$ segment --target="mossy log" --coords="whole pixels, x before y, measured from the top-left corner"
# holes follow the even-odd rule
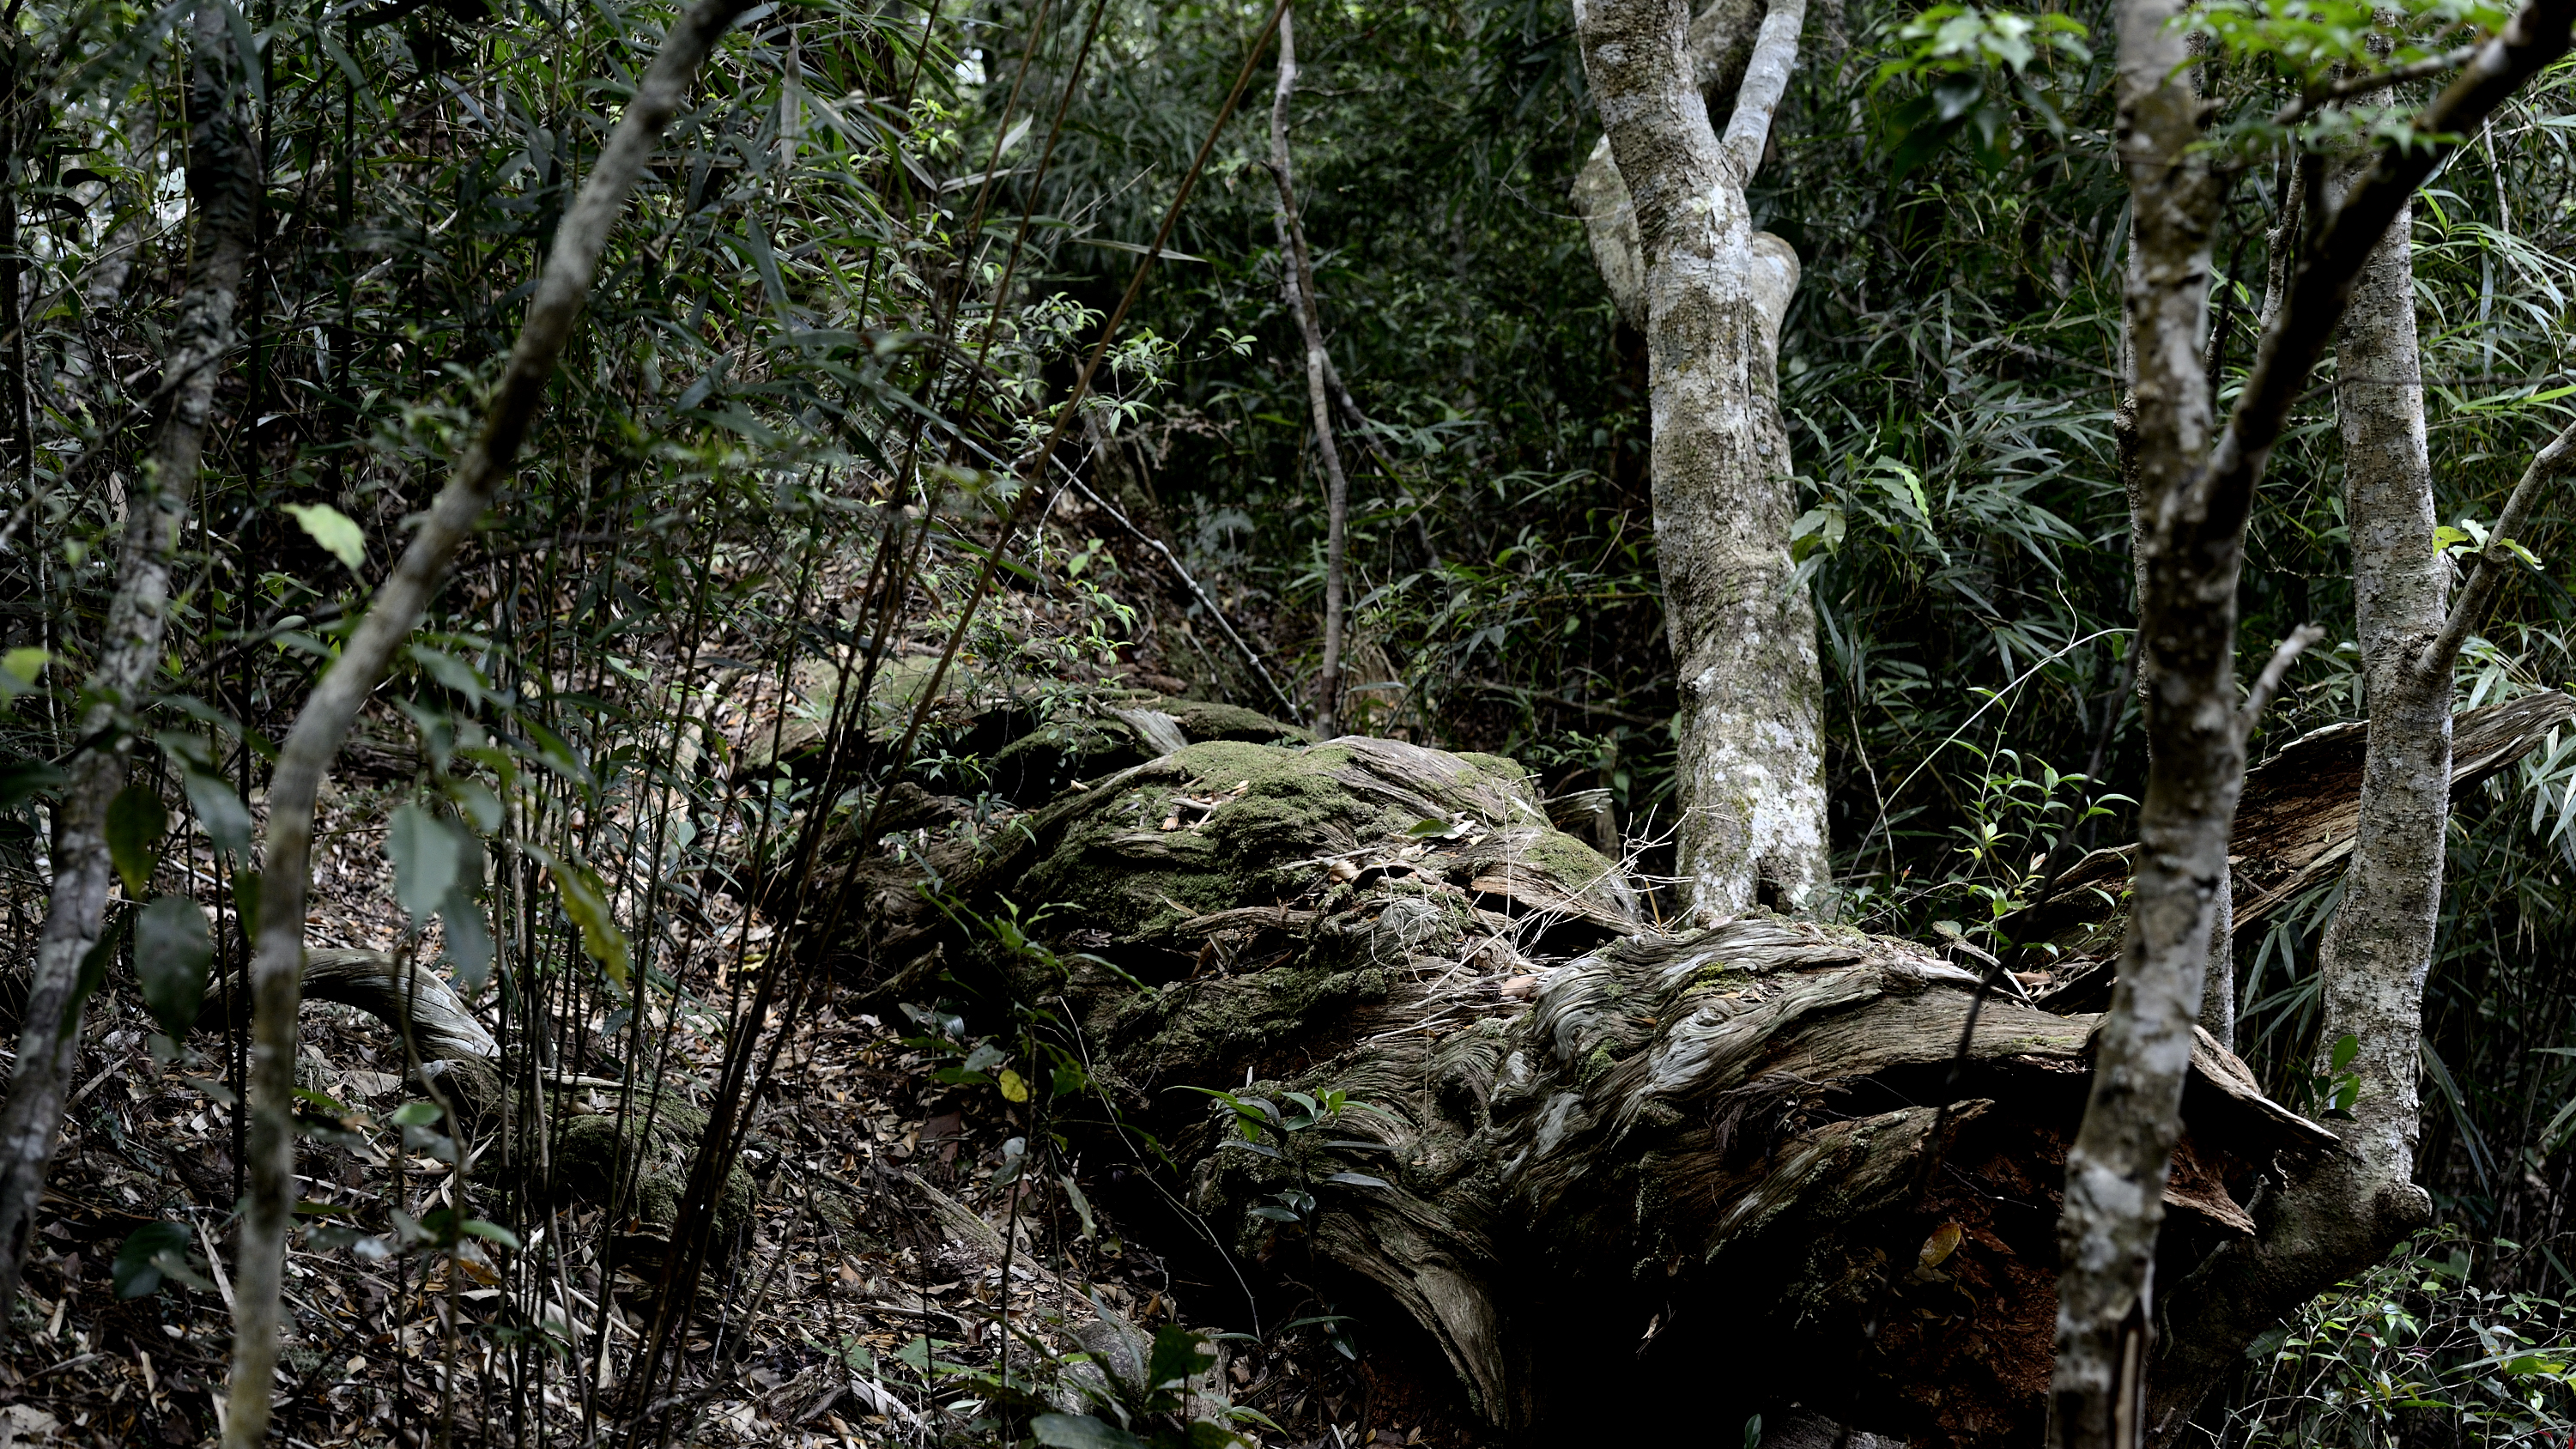
[[[1552,826],[1528,776],[1510,761],[1350,737],[1302,748],[1222,741],[1191,744],[1022,817],[992,850],[949,858],[944,883],[970,901],[1052,907],[1035,925],[1051,952],[1005,952],[941,936],[952,972],[1000,978],[1024,1000],[1062,1003],[1114,1102],[1188,1164],[1187,1205],[1243,1264],[1366,1283],[1434,1341],[1476,1410],[1501,1427],[1543,1438],[1635,1413],[1718,1426],[1798,1404],[1927,1446],[2036,1437],[2049,1365],[2060,1164],[2084,1105],[2093,1021],[1992,998],[1956,1063],[1976,977],[1932,948],[1762,915],[1679,937],[1653,928],[1613,863]],[[2173,1273],[2251,1224],[2245,1205],[2278,1155],[2330,1151],[2331,1135],[2263,1097],[2239,1061],[2204,1040],[2185,1108],[2189,1130],[2169,1193]],[[1242,1137],[1235,1112],[1189,1087],[1272,1100],[1339,1089],[1362,1103],[1325,1128]],[[843,882],[900,907],[881,858],[842,858]],[[870,925],[916,951],[933,936],[907,916]],[[1300,1221],[1280,1218],[1301,1193],[1315,1201]]]

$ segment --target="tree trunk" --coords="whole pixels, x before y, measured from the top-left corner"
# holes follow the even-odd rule
[[[1283,262],[1283,287],[1300,330],[1311,420],[1327,487],[1327,554],[1325,572],[1325,608],[1316,721],[1317,736],[1328,739],[1338,733],[1346,627],[1348,487],[1334,427],[1327,383],[1329,369],[1312,266],[1296,201],[1289,136],[1289,113],[1297,76],[1291,8],[1282,7],[1278,23],[1277,76],[1271,120],[1271,167],[1279,197],[1276,219]]]
[[[2186,81],[2175,0],[2127,0],[2120,17],[2121,150],[2129,172],[2139,258],[2128,320],[2137,369],[2140,490],[2151,518],[2140,612],[2152,762],[2143,798],[2132,914],[2083,1128],[2069,1159],[2052,1425],[2056,1443],[2125,1446],[2178,1432],[2204,1390],[2262,1326],[2361,1262],[2342,1258],[2360,1221],[2394,1241],[2415,1198],[2374,1193],[2358,1158],[2338,1151],[2285,1173],[2293,1185],[2266,1197],[2260,1236],[2213,1255],[2158,1316],[2149,1290],[2167,1151],[2178,1135],[2186,1046],[2242,772],[2244,731],[2298,646],[2285,645],[2239,709],[2232,666],[2236,590],[2247,520],[2270,452],[2368,262],[2415,188],[2481,120],[2568,45],[2570,0],[2532,0],[2414,123],[2413,136],[2447,138],[2381,146],[2304,246],[2223,434],[2210,444],[2208,384],[2200,341],[2214,204],[2198,142],[2199,106]],[[2165,1326],[2154,1404],[2145,1401],[2149,1320]]]
[[[2359,1092],[2340,1134],[2385,1191],[2423,1198],[2411,1180],[2420,1120],[2418,1089],[2423,990],[2430,969],[2440,904],[2451,771],[2452,662],[2427,658],[2446,621],[2446,568],[2438,543],[2414,312],[2410,208],[2403,206],[2362,269],[2338,342],[2337,400],[2345,455],[2347,514],[2353,547],[2357,627],[2371,724],[2355,849],[2344,895],[2321,948],[2320,1071],[2341,1036],[2356,1038]],[[2340,193],[2368,163],[2365,155],[2341,166]]]
[[[2050,1417],[2051,1442],[2068,1446],[2134,1445],[2141,1411],[2150,1286],[2170,1156],[2182,1131],[2181,1110],[2244,757],[2233,666],[2238,548],[2200,549],[2186,510],[2210,440],[2212,415],[2202,353],[2216,190],[2199,152],[2199,100],[2185,70],[2185,41],[2172,27],[2179,0],[2127,0],[2119,16],[2120,141],[2132,195],[2133,237],[2126,316],[2135,392],[2135,485],[2140,591],[2140,673],[2150,766],[2140,805],[2140,848],[2129,923],[2083,1125],[2068,1158],[2065,1210],[2058,1229],[2060,1302]]]
[[[1782,242],[1753,233],[1744,197],[1795,58],[1805,0],[1776,0],[1760,20],[1722,141],[1701,92],[1683,0],[1578,0],[1577,28],[1610,155],[1631,202],[1638,248],[1638,309],[1648,346],[1655,532],[1669,632],[1681,682],[1679,856],[1692,907],[1704,920],[1732,916],[1754,905],[1804,909],[1829,885],[1820,738],[1821,682],[1812,609],[1788,556],[1797,498],[1776,386],[1777,329],[1796,281],[1796,257]],[[1587,206],[1598,237],[1616,233],[1618,209],[1595,172]],[[1604,266],[1617,296],[1623,288],[1617,264]],[[1615,239],[1595,247],[1624,257]]]
[[[80,747],[54,818],[52,882],[7,1107],[0,1115],[0,1306],[12,1302],[61,1121],[81,1033],[84,964],[101,936],[112,865],[104,830],[109,804],[124,785],[139,710],[161,660],[173,554],[193,495],[220,361],[233,343],[233,314],[247,256],[259,173],[238,88],[239,67],[225,5],[200,3],[193,25],[188,183],[196,214],[195,259],[165,360],[166,405],[143,476],[130,492],[114,595],[96,666],[85,684]]]

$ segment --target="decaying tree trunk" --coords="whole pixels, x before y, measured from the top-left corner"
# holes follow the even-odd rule
[[[1753,232],[1743,190],[1760,163],[1796,55],[1806,0],[1772,0],[1766,10],[1722,0],[1694,35],[1685,0],[1576,0],[1577,29],[1606,138],[1577,191],[1606,281],[1648,343],[1655,537],[1681,691],[1679,863],[1695,908],[1714,919],[1757,905],[1800,909],[1829,883],[1820,720],[1822,689],[1812,609],[1788,556],[1797,500],[1775,380],[1778,327],[1797,282],[1797,256],[1778,238]],[[1702,88],[1714,82],[1730,102],[1722,138]]]
[[[1088,762],[1154,752],[1136,715],[1192,741],[1026,814],[987,844],[935,844],[932,865],[955,901],[1060,902],[1039,924],[1045,951],[1011,954],[921,902],[908,859],[835,846],[825,876],[866,895],[877,967],[917,963],[887,994],[919,1000],[924,962],[1062,1008],[1075,1049],[1128,1123],[1153,1133],[1184,1168],[1178,1195],[1241,1264],[1395,1306],[1436,1345],[1478,1410],[1511,1431],[1611,1433],[1620,1414],[1721,1426],[1812,1411],[1924,1446],[2029,1440],[2047,1412],[2063,1163],[2085,1105],[2098,1019],[1987,1000],[1958,1078],[1951,1078],[1975,977],[1931,948],[1757,913],[1715,929],[1669,936],[1644,924],[1613,864],[1550,824],[1526,777],[1508,761],[1354,737],[1313,745],[1196,738],[1172,715],[1104,712]],[[2164,1189],[2163,1271],[2177,1277],[2253,1231],[2257,1184],[2336,1150],[2333,1134],[2264,1099],[2240,1063],[2204,1036],[2188,1040],[2183,1133]],[[1370,1105],[1310,1130],[1241,1135],[1235,1111],[1185,1088],[1226,1088],[1247,1101],[1339,1089]],[[2281,770],[2259,797],[2311,823],[2312,858],[2348,854],[2350,815],[2307,809]],[[1693,1384],[1686,1402],[1602,1390],[1679,1375]],[[1081,1142],[1096,1165],[1123,1140],[1095,1127]],[[2326,770],[2323,790],[2349,796],[2358,774]],[[2115,891],[2085,894],[2095,912],[2118,915]],[[1167,1247],[1199,1235],[1175,1222]]]

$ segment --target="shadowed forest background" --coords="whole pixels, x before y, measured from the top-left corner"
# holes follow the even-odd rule
[[[1010,854],[1051,804],[1154,758],[1176,720],[1192,746],[1301,743],[1318,706],[1327,521],[1303,344],[1284,294],[1263,7],[1087,0],[753,7],[714,52],[602,257],[515,474],[370,698],[320,800],[276,1434],[303,1445],[1134,1442],[1045,1436],[1031,1416],[1096,1417],[1162,1443],[1502,1443],[1430,1347],[1366,1286],[1312,1266],[1323,1179],[1265,1183],[1277,1237],[1257,1252],[1194,1221],[1173,1118],[1102,1087],[1080,1009],[1056,988],[1136,923],[1090,914],[1080,883]],[[228,13],[241,112],[262,176],[147,699],[120,716],[135,782],[109,811],[117,877],[72,1086],[1,1360],[0,1443],[197,1444],[219,1433],[232,1281],[225,1273],[244,1189],[253,837],[281,740],[473,434],[573,193],[672,18],[660,6],[254,1]],[[2015,954],[2002,922],[2085,851],[2135,838],[2134,565],[2112,411],[2120,401],[2128,190],[2112,163],[2107,5],[2061,11],[2067,27],[1962,46],[1943,23],[1979,12],[1842,0],[1812,12],[1749,196],[1804,264],[1778,339],[1780,401],[1799,475],[1794,557],[1813,593],[1835,892],[1815,913],[1863,931]],[[1568,8],[1557,3],[1300,6],[1290,138],[1349,479],[1349,632],[1338,731],[1503,758],[1559,831],[1625,866],[1643,923],[1676,923],[1674,718],[1649,476],[1645,339],[1619,320],[1568,193],[1601,133]],[[2424,1037],[2420,1179],[2438,1225],[2284,1327],[2190,1432],[2211,1443],[2550,1443],[2576,1429],[2576,731],[2561,728],[2457,799]],[[51,879],[63,766],[81,749],[93,665],[191,271],[191,5],[13,6],[0,75],[0,1001],[14,1035]],[[2528,86],[2418,194],[2413,214],[2430,455],[2444,540],[2479,550],[2532,450],[2567,422],[2576,211],[2570,66]],[[2364,718],[2331,372],[2304,397],[2265,482],[2248,541],[2240,652],[2257,661],[2301,623],[2324,628],[2253,739],[2257,762],[2302,733]],[[2313,1116],[2333,1106],[2317,1052],[2315,955],[2340,882],[2329,876],[2238,934],[2236,1048],[2275,1100]],[[2462,659],[2464,710],[2571,681],[2564,502],[2545,496],[2523,572]],[[2209,367],[2223,400],[2261,330],[2271,230],[2295,171],[2244,141],[2225,169]],[[1275,1156],[1344,1144],[1371,1095],[1194,1079],[1190,1111]],[[163,987],[158,899],[194,902],[203,1001]],[[2200,82],[2225,115],[2270,113],[2293,90],[2258,65],[2212,62]],[[1680,1417],[1715,1442],[1767,1442],[1758,1401],[1695,1404]],[[1233,782],[1208,774],[1136,830],[1187,834]],[[1508,994],[1534,937],[1478,965]],[[1644,1372],[1604,1395],[1689,1397]],[[1215,937],[1175,971],[1231,972]]]

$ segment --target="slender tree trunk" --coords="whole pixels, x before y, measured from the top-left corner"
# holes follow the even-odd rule
[[[2119,17],[2120,148],[2134,207],[2126,316],[2134,370],[2141,680],[2151,764],[2141,803],[2138,868],[2113,1005],[2096,1040],[2097,1064],[2082,1128],[2069,1152],[2060,1229],[2059,1317],[2051,1409],[2051,1442],[2073,1448],[2138,1442],[2152,1261],[2174,1145],[2243,761],[2233,670],[2239,548],[2197,549],[2181,515],[2210,446],[2213,418],[2202,353],[2217,190],[2199,153],[2199,99],[2186,72],[2184,39],[2171,28],[2181,0],[2127,0]]]
[[[1694,913],[1706,920],[1758,905],[1794,910],[1812,904],[1829,881],[1820,735],[1822,687],[1812,610],[1787,553],[1797,500],[1776,386],[1777,326],[1796,282],[1796,256],[1775,238],[1756,237],[1744,197],[1795,60],[1805,0],[1776,0],[1763,17],[1722,139],[1714,127],[1688,43],[1688,14],[1682,0],[1578,0],[1575,13],[1588,76],[1636,220],[1648,347],[1655,535],[1665,591],[1666,622],[1681,680],[1679,854]]]
[[[0,127],[6,127],[5,176],[0,176],[0,333],[5,333],[8,359],[9,466],[20,483],[29,482],[33,448],[24,303],[24,269],[20,223],[23,183],[28,171],[27,145],[42,132],[42,121],[26,112],[44,104],[46,97],[30,93],[26,71],[36,48],[10,25],[10,32],[0,41]]]
[[[2123,305],[2124,336],[2121,356],[2127,393],[2114,411],[2119,470],[2130,510],[2130,537],[2136,600],[2143,600],[2148,589],[2148,535],[2154,524],[2139,466],[2136,349],[2129,344],[2129,303],[2148,293],[2137,237],[2133,228],[2127,258],[2127,284]],[[2232,1050],[2234,1044],[2235,990],[2233,958],[2232,870],[2223,860],[2213,889],[2214,907],[2197,1021],[2216,1041]],[[2139,654],[2132,684],[2142,708],[2152,691],[2142,644],[2132,641]],[[2152,735],[2148,742],[2151,766],[2155,755]]]
[[[549,258],[484,423],[338,659],[310,697],[284,743],[270,787],[258,933],[251,969],[254,1020],[250,1078],[249,1208],[241,1235],[235,1292],[235,1337],[223,1441],[227,1449],[253,1449],[266,1439],[281,1325],[279,1308],[285,1241],[294,1202],[293,1078],[314,808],[321,783],[356,714],[417,622],[459,549],[508,475],[588,296],[601,253],[633,187],[704,60],[750,0],[700,0],[674,22],[659,53],[556,232]]]
[[[2420,1120],[2418,1085],[2423,992],[2430,968],[2441,893],[2451,771],[2452,660],[2428,658],[2446,617],[2446,569],[2438,544],[2416,331],[2410,250],[2411,208],[2402,208],[2363,268],[2339,338],[2337,397],[2345,456],[2347,514],[2353,545],[2357,625],[2370,721],[2359,829],[2345,889],[2321,950],[2320,1070],[2340,1037],[2356,1038],[2359,1092],[2341,1134],[2382,1190],[2421,1197],[2411,1180]],[[2340,192],[2367,166],[2366,154],[2338,167]]]
[[[7,1107],[0,1115],[0,1306],[12,1302],[59,1128],[80,1037],[82,965],[101,935],[111,865],[104,829],[108,805],[125,781],[136,712],[161,655],[170,589],[170,565],[196,482],[220,359],[233,344],[233,314],[249,247],[251,212],[258,190],[258,158],[250,147],[239,87],[240,68],[223,4],[204,0],[194,19],[189,184],[197,213],[194,265],[165,359],[167,373],[180,380],[160,421],[141,483],[131,494],[119,556],[119,580],[96,665],[86,684],[80,748],[55,817],[52,884]]]
[[[2138,248],[2129,323],[2137,360],[2139,488],[2148,518],[2140,620],[2152,762],[2141,805],[2139,866],[2114,1002],[2097,1039],[2092,1095],[2069,1159],[2060,1246],[2058,1359],[2052,1384],[2052,1442],[2123,1446],[2177,1433],[2203,1394],[2263,1326],[2403,1236],[2421,1199],[2373,1191],[2349,1151],[2288,1165],[2293,1179],[2261,1202],[2253,1237],[2229,1243],[2195,1269],[2157,1315],[2148,1280],[2214,909],[2242,774],[2244,731],[2310,630],[2279,651],[2239,709],[2231,660],[2244,530],[2269,454],[2368,262],[2413,193],[2458,143],[2471,133],[2528,78],[2565,51],[2576,0],[2531,0],[2413,123],[2413,144],[2379,146],[2337,205],[2310,227],[2225,431],[2211,444],[2202,326],[2215,198],[2198,151],[2199,102],[2182,76],[2187,50],[2172,28],[2179,0],[2128,0],[2120,14],[2121,153],[2129,175]],[[2151,1317],[2164,1327],[2153,1405],[2143,1385]],[[2456,612],[2439,637],[2450,641],[2464,626]]]
[[[1330,364],[1326,351],[1310,256],[1295,199],[1289,135],[1289,112],[1297,75],[1291,10],[1282,8],[1278,29],[1277,79],[1271,116],[1271,168],[1280,194],[1276,217],[1286,275],[1284,287],[1301,331],[1310,412],[1327,484],[1328,539],[1325,578],[1325,610],[1316,727],[1318,738],[1332,738],[1339,733],[1342,658],[1346,640],[1348,486],[1336,438],[1327,383]]]

